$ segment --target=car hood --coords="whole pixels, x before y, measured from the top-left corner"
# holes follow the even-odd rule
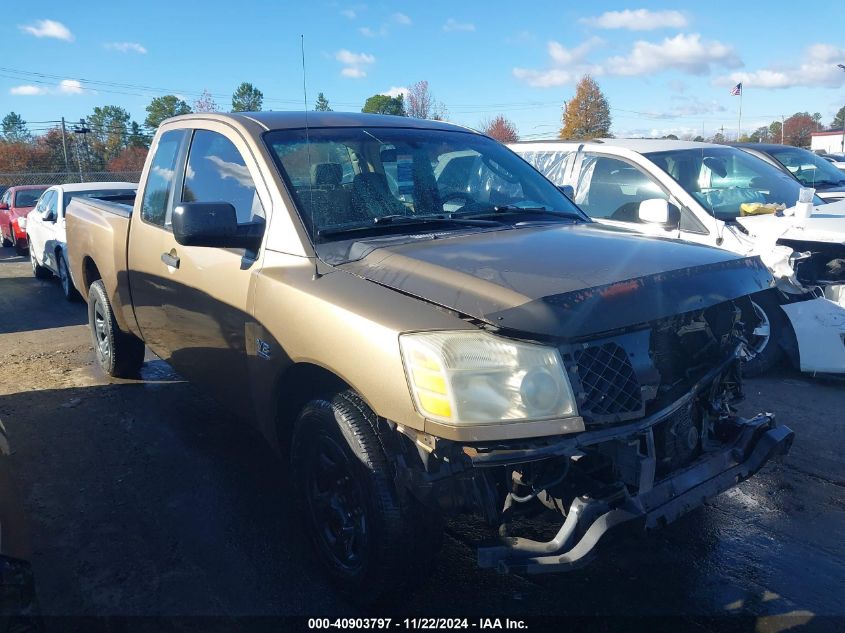
[[[845,199],[815,206],[811,216],[807,218],[803,226],[797,226],[794,216],[784,216],[766,215],[739,217],[736,221],[747,230],[751,237],[756,239],[774,243],[778,240],[787,240],[791,242],[807,242],[837,244],[845,244]]]
[[[665,239],[648,237],[592,222],[444,236],[377,248],[358,260],[340,265],[341,269],[400,292],[440,305],[499,328],[543,336],[575,338],[638,324],[704,308],[773,286],[771,274],[757,257],[743,258],[724,250]]]

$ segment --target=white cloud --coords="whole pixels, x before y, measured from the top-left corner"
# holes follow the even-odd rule
[[[382,25],[377,31],[369,27],[362,27],[358,29],[360,33],[366,37],[370,37],[371,38],[379,36],[384,37],[389,33],[388,29],[386,25]]]
[[[447,32],[460,31],[469,32],[477,30],[473,23],[463,23],[459,22],[453,18],[448,18],[443,25],[442,29]]]
[[[401,25],[408,25],[412,24],[412,20],[409,16],[405,14],[400,12],[395,12],[392,16],[394,22]]]
[[[335,59],[344,66],[341,71],[342,76],[350,78],[362,78],[366,76],[366,67],[371,65],[376,61],[373,55],[365,53],[355,53],[345,49],[341,49],[335,53]]]
[[[148,52],[146,48],[140,44],[135,42],[110,42],[104,44],[105,48],[125,53],[130,52],[135,52],[141,54],[145,54]]]
[[[70,79],[66,79],[59,82],[58,88],[58,92],[62,94],[83,94],[83,88],[80,82],[76,80]]]
[[[10,94],[20,96],[29,96],[53,94],[68,95],[82,94],[85,90],[82,85],[78,80],[66,79],[59,82],[55,88],[45,86],[23,85],[12,87],[9,91]]]
[[[512,72],[515,77],[533,87],[547,88],[572,83],[585,73],[601,74],[601,67],[587,62],[586,57],[589,52],[602,44],[603,40],[594,37],[573,48],[567,48],[556,41],[548,41],[547,50],[552,67],[542,70],[519,68],[514,68]]]
[[[42,95],[49,93],[48,88],[30,85],[21,85],[10,88],[9,93],[13,95],[24,96]]]
[[[679,34],[674,37],[666,38],[660,43],[637,40],[628,56],[623,57],[619,56],[606,60],[606,69],[609,74],[631,76],[649,74],[671,69],[679,70],[694,75],[708,74],[712,67],[719,66],[732,68],[741,66],[742,62],[732,47],[715,40],[711,41],[702,40],[699,34]]]
[[[339,13],[345,17],[346,17],[351,20],[356,18],[357,17],[357,13],[355,10],[351,9],[345,9],[347,10],[343,10]]]
[[[394,98],[400,95],[407,99],[410,90],[406,87],[400,87],[392,86],[389,90],[378,93]]]
[[[782,89],[794,87],[815,87],[838,88],[845,85],[845,72],[836,65],[845,59],[845,49],[825,44],[815,44],[805,49],[801,65],[778,68],[766,68],[751,72],[737,72],[713,82],[718,85],[734,85],[739,82],[743,82],[743,88]]]
[[[684,28],[689,24],[685,14],[674,10],[652,11],[645,9],[639,9],[633,10],[627,9],[620,11],[608,11],[597,17],[582,18],[581,22],[604,29],[624,29],[637,31],[652,30],[664,28]]]
[[[20,30],[39,38],[52,38],[72,42],[75,38],[71,31],[63,24],[57,21],[51,20],[37,20],[34,24],[18,26]]]

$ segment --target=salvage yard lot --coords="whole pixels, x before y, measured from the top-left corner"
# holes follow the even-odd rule
[[[5,248],[0,251],[0,418],[7,427],[12,448],[12,465],[30,522],[36,584],[44,615],[274,615],[305,614],[313,616],[356,615],[356,610],[333,595],[303,544],[285,483],[284,466],[256,434],[245,433],[219,405],[150,356],[141,381],[108,381],[96,366],[90,346],[84,303],[65,304],[55,281],[34,280],[27,261]],[[593,565],[567,575],[522,578],[477,570],[469,545],[475,526],[459,521],[451,522],[437,570],[412,599],[387,608],[416,616],[451,615],[505,616],[536,615],[748,615],[757,618],[791,614],[790,623],[833,628],[837,622],[824,617],[845,614],[842,589],[845,572],[845,415],[845,383],[816,380],[787,369],[746,383],[745,413],[772,410],[796,432],[795,444],[785,463],[770,466],[746,483],[659,533],[619,536],[603,547]]]

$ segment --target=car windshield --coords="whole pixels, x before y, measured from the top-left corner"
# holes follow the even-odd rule
[[[28,189],[17,191],[15,194],[14,207],[23,208],[35,206],[38,199],[46,189],[46,187],[39,189]]]
[[[792,207],[797,203],[801,184],[779,169],[763,160],[738,149],[729,147],[705,147],[648,153],[644,155],[674,179],[703,206],[708,213],[723,221],[731,221],[747,212],[751,203],[770,203]],[[815,204],[822,204],[822,200],[815,196]]]
[[[785,146],[766,150],[770,155],[783,165],[804,185],[808,187],[818,187],[822,188],[845,185],[845,174],[830,162],[812,152],[794,147]]]
[[[415,224],[437,224],[459,228],[496,223],[517,223],[524,220],[556,221],[586,218],[553,184],[504,146],[484,136],[462,131],[398,128],[318,128],[309,130],[307,137],[304,129],[273,131],[264,136],[314,242],[349,238],[348,234],[381,227],[386,230],[413,232]]]

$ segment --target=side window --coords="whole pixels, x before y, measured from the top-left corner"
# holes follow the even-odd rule
[[[10,196],[10,192],[7,190],[0,198],[0,203],[4,203],[8,205],[9,205]]]
[[[57,217],[57,203],[58,195],[56,191],[52,189],[47,195],[47,199],[45,203],[45,208],[46,216],[51,218],[55,221]]]
[[[176,173],[176,165],[181,145],[186,133],[183,129],[166,132],[160,137],[147,179],[141,209],[141,218],[147,222],[164,227],[172,195],[172,191]]]
[[[586,154],[583,159],[577,185],[575,202],[591,217],[621,221],[636,222],[639,203],[645,200],[654,198],[667,199],[667,195],[658,184],[645,173],[627,162],[607,157]]]
[[[567,174],[574,160],[576,153],[571,151],[525,151],[519,155],[543,174],[551,181],[558,186],[569,184],[566,179]]]
[[[188,158],[182,197],[182,202],[228,202],[234,206],[239,223],[247,223],[259,218],[264,218],[264,211],[256,191],[255,185],[242,156],[232,142],[220,133],[205,130],[195,131]]]
[[[55,216],[56,202],[56,190],[49,190],[42,195],[38,201],[36,209],[43,217],[47,216],[48,212],[52,211]]]

